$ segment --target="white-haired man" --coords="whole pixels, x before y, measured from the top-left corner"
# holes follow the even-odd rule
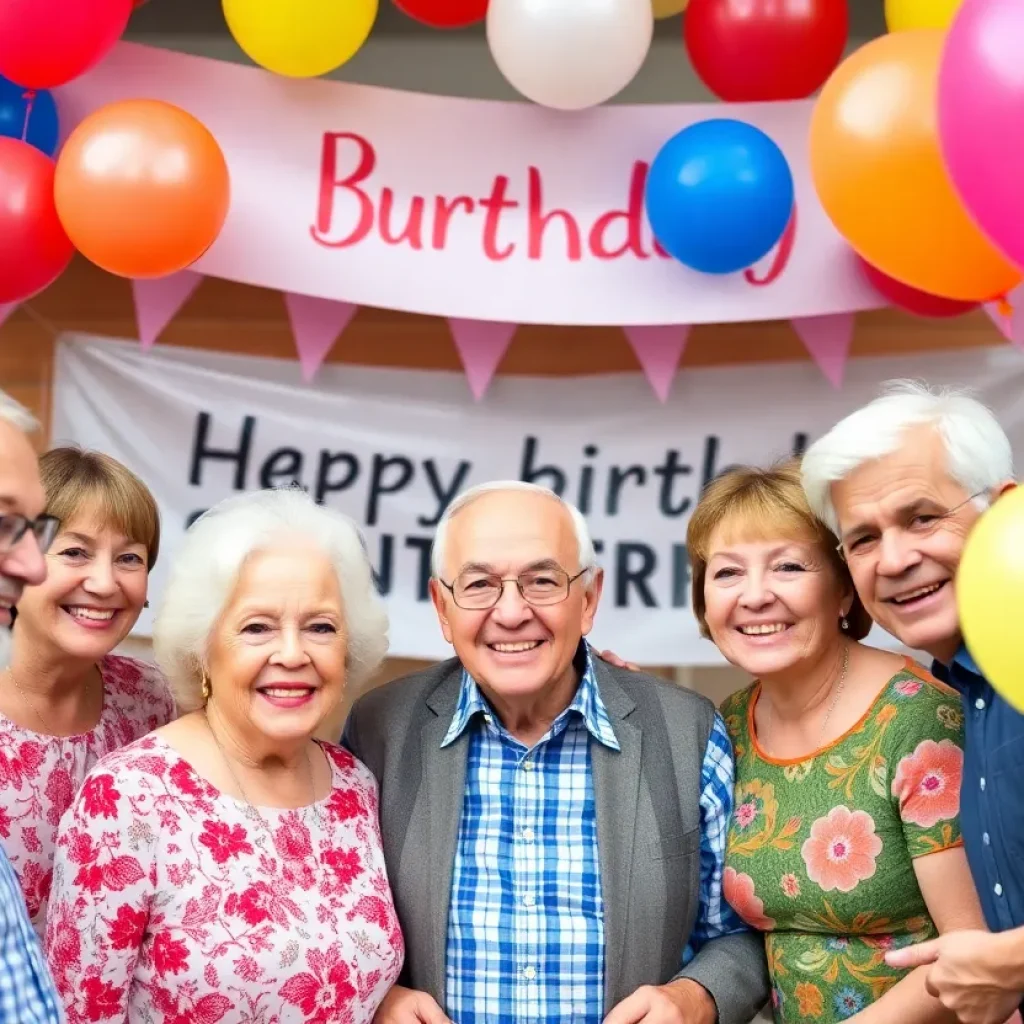
[[[724,725],[708,700],[670,684],[593,660],[585,640],[597,610],[602,581],[584,518],[551,491],[518,481],[478,486],[455,499],[439,524],[433,554],[432,596],[443,633],[457,658],[364,695],[350,714],[345,740],[379,779],[384,850],[407,951],[403,986],[395,988],[377,1013],[376,1024],[521,1024],[556,1020],[592,1024],[738,1024],[751,1020],[768,995],[762,937],[746,930],[721,897],[722,861],[732,799],[733,761]]]
[[[56,531],[57,522],[42,514],[45,502],[36,456],[26,434],[37,428],[34,418],[18,403],[0,391],[0,661],[5,666],[9,658],[11,613],[25,586],[42,583],[47,575],[44,555]],[[6,857],[0,847],[0,1020],[29,1024],[57,1024],[61,1019],[58,998],[29,918],[18,881]]]
[[[933,390],[914,382],[899,381],[888,384],[880,397],[846,417],[807,450],[802,463],[805,491],[815,512],[836,531],[862,604],[881,626],[908,647],[931,654],[935,673],[962,693],[966,737],[960,820],[969,861],[991,933],[952,932],[928,943],[889,954],[892,966],[909,967],[930,964],[929,989],[966,1024],[1002,1024],[1024,999],[1024,813],[1024,718],[1002,699],[985,680],[962,641],[954,585],[965,540],[985,508],[1014,484],[1011,445],[991,412],[978,401],[952,390]]]

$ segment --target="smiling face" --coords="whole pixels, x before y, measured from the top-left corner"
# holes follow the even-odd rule
[[[86,509],[64,525],[47,554],[48,571],[44,584],[26,589],[19,604],[15,633],[18,643],[47,645],[65,656],[94,662],[108,654],[123,641],[137,621],[146,600],[148,581],[146,546],[121,534],[94,510]]]
[[[432,594],[445,639],[452,643],[459,660],[484,691],[504,702],[531,701],[564,682],[572,671],[573,659],[582,637],[590,633],[600,594],[600,575],[587,586],[581,577],[571,584],[566,599],[554,605],[530,606],[514,583],[505,583],[498,602],[490,609],[459,608],[450,591],[436,580],[432,581]],[[571,578],[579,572],[579,547],[570,515],[560,503],[542,494],[517,491],[498,491],[481,496],[458,512],[449,523],[442,579],[452,585],[461,574],[478,586],[480,578],[490,573],[508,581],[529,570],[538,570],[543,581],[562,570]]]
[[[923,427],[908,431],[904,444],[892,455],[864,464],[830,489],[847,559],[860,599],[875,621],[909,648],[926,651],[943,662],[950,661],[961,643],[954,580],[967,536],[981,514],[968,493],[949,476],[944,444],[935,429]]]
[[[711,534],[704,586],[705,618],[710,636],[726,659],[757,678],[764,678],[819,663],[841,640],[840,621],[849,611],[853,595],[844,592],[818,543],[811,539],[791,538],[758,539],[726,522]]]
[[[340,701],[344,691],[347,648],[342,594],[334,567],[326,554],[300,541],[279,543],[248,558],[209,641],[207,663],[212,692],[210,702],[219,718],[243,747],[252,750],[289,746],[309,738]]]

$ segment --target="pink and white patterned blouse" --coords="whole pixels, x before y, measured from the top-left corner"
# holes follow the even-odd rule
[[[320,744],[331,764],[333,789],[325,799],[299,810],[258,809],[262,819],[254,818],[247,805],[217,791],[160,737],[154,734],[104,759],[88,777],[60,831],[46,937],[47,956],[70,1024],[142,1022],[172,1024],[365,1024],[400,973],[405,947],[394,908],[381,845],[376,782],[364,765],[338,746]]]
[[[103,707],[98,723],[90,732],[66,737],[51,736],[33,732],[0,715],[0,842],[18,876],[32,923],[41,937],[44,932],[47,901],[50,889],[57,827],[90,770],[101,758],[174,719],[175,707],[165,679],[155,667],[127,657],[108,655],[98,665],[104,688]]]

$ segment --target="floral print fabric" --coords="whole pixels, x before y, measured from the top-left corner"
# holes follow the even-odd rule
[[[326,799],[300,810],[259,809],[263,822],[253,817],[247,806],[216,791],[158,736],[149,736],[102,760],[88,777],[60,831],[46,937],[50,967],[71,1024],[106,1022],[149,1024],[359,1024],[371,1021],[379,1003],[400,973],[405,950],[385,870],[379,830],[376,784],[366,767],[338,746],[320,744],[331,764],[334,788]]]
[[[722,709],[735,748],[737,781],[724,881],[725,898],[751,926],[765,932],[775,1020],[780,1024],[833,1024],[852,1016],[882,995],[904,975],[884,964],[887,949],[932,938],[936,933],[914,874],[913,859],[959,845],[959,796],[963,765],[963,722],[959,696],[908,660],[906,668],[890,680],[860,722],[832,745],[800,761],[779,761],[766,756],[757,745],[752,716],[759,693],[758,684],[728,699]]]
[[[165,679],[154,666],[125,657],[109,655],[98,666],[104,689],[102,713],[96,726],[88,733],[65,737],[44,735],[23,728],[0,714],[0,841],[18,877],[30,917],[38,935],[43,936],[58,824],[90,770],[99,759],[168,723],[174,716],[174,704]]]

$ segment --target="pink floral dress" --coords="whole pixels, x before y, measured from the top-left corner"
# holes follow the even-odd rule
[[[321,744],[332,765],[333,787],[327,798],[300,810],[259,809],[263,821],[253,817],[248,806],[215,790],[160,737],[154,734],[106,758],[90,773],[60,831],[46,938],[48,961],[71,1024],[106,1022],[168,1024],[357,1024],[369,1022],[402,968],[405,947],[392,900],[379,834],[377,786],[366,766],[337,746]]]
[[[783,761],[769,757],[758,744],[753,720],[759,685],[732,696],[722,708],[733,741],[736,760],[736,789],[723,882],[724,897],[750,926],[765,932],[775,1020],[779,1024],[837,1024],[878,999],[907,973],[888,967],[883,956],[888,949],[929,939],[937,934],[914,872],[913,860],[960,845],[959,805],[963,766],[963,718],[959,695],[907,660],[905,668],[890,679],[862,720],[832,744],[802,759]]]
[[[88,733],[64,737],[44,735],[19,726],[0,714],[0,842],[18,876],[32,923],[41,937],[45,928],[46,905],[50,890],[55,843],[58,824],[87,775],[99,759],[174,719],[174,704],[165,679],[155,667],[126,657],[109,655],[98,664],[104,687],[102,714],[96,726]]]

